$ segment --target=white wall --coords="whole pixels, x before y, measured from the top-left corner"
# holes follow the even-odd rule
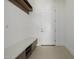
[[[72,53],[70,54],[74,55],[74,0],[66,0],[66,4],[65,13],[66,18],[65,19],[65,23],[64,21],[65,25],[65,45],[67,49],[68,47],[68,50]]]
[[[59,46],[63,46],[64,44],[64,39],[65,35],[64,30],[65,30],[64,27],[64,23],[65,19],[64,16],[65,18],[64,10],[65,4],[65,0],[55,0],[56,2],[56,45]]]
[[[60,45],[64,46],[69,50],[72,55],[74,55],[74,0],[56,0],[56,43],[58,46],[62,46]]]
[[[32,37],[33,31],[33,25],[31,15],[27,15],[27,13],[25,13],[25,12],[21,10],[13,4],[7,0],[5,0],[5,26],[4,24],[5,30],[5,48],[6,48],[13,45],[18,42],[22,40],[27,39],[31,37]]]

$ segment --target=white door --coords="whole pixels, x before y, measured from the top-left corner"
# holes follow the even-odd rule
[[[33,2],[34,2],[33,7],[34,9],[33,9],[33,13],[34,13],[33,20],[36,23],[36,26],[38,27],[36,28],[37,30],[36,30],[37,31],[36,33],[37,33],[38,36],[38,45],[55,45],[55,2],[53,0],[34,0]],[[38,28],[38,29],[37,28]]]
[[[54,23],[55,19],[55,18],[54,14],[55,16],[54,11],[53,9],[51,13],[51,10],[47,10],[47,12],[46,10],[44,14],[42,11],[42,17],[41,15],[42,18],[40,28],[39,37],[40,41],[39,39],[40,43],[40,45],[55,45],[55,21]]]

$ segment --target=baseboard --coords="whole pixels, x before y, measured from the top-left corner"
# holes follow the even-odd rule
[[[57,46],[55,45],[40,45],[43,46]]]

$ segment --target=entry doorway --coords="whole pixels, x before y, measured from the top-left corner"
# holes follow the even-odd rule
[[[33,18],[32,18],[34,23],[36,26],[36,33],[38,34],[36,34],[38,38],[38,45],[55,45],[56,41],[56,8],[55,3],[57,3],[53,0],[35,0],[34,2],[33,0],[33,5],[32,5],[34,9],[33,10]]]

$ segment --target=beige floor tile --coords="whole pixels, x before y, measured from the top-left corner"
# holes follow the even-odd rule
[[[30,59],[74,59],[74,57],[70,54],[66,48],[57,46],[53,47],[54,46],[38,46],[29,58]]]

